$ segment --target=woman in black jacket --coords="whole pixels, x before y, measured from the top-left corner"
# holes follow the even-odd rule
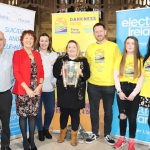
[[[86,81],[90,76],[90,72],[89,65],[86,58],[82,56],[79,46],[77,42],[73,40],[70,40],[67,45],[66,48],[66,53],[62,56],[58,57],[53,67],[53,73],[55,78],[57,78],[57,95],[58,107],[60,107],[60,113],[61,111],[60,118],[60,136],[58,140],[59,144],[60,143],[64,142],[64,137],[65,139],[67,129],[66,128],[68,120],[69,114],[71,117],[71,124],[72,128],[71,135],[71,144],[74,146],[78,145],[77,144],[77,133],[80,121],[80,109],[84,108],[85,106],[85,95],[86,85]],[[80,72],[76,88],[74,85],[67,85],[67,87],[64,87],[62,73],[63,72],[62,68],[64,67],[63,64],[63,63],[67,61],[80,62]]]

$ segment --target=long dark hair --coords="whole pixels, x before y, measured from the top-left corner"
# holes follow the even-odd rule
[[[136,37],[132,36],[128,36],[124,42],[124,49],[123,54],[120,65],[120,76],[123,76],[125,64],[127,54],[126,45],[126,41],[129,39],[133,39],[134,41],[135,46],[134,53],[134,78],[135,78],[141,75],[141,69],[142,65],[141,62],[140,58],[141,60],[141,55],[139,49],[138,39]],[[138,60],[139,62],[139,69],[138,66]]]
[[[150,55],[150,36],[147,44],[147,52],[144,58],[143,63],[143,67],[146,60],[147,60]]]
[[[40,44],[39,41],[40,43],[40,38],[43,36],[47,36],[49,40],[49,45],[47,49],[47,50],[50,54],[53,50],[54,51],[52,47],[52,41],[47,33],[43,33],[39,36],[37,46],[37,50],[40,51],[39,46],[40,48]]]

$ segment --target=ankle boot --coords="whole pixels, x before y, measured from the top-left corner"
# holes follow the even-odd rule
[[[48,129],[43,129],[44,134],[47,139],[52,139],[52,138],[51,134],[50,134]]]
[[[38,130],[38,137],[40,141],[44,141],[45,139],[43,130]]]
[[[76,131],[71,130],[71,144],[72,146],[76,146],[77,144],[77,136],[78,130]]]
[[[64,142],[64,139],[66,135],[67,128],[63,128],[65,129],[60,129],[60,135],[58,139],[58,143],[60,143]]]

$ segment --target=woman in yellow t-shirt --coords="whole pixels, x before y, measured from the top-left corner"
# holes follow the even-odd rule
[[[142,58],[139,51],[138,39],[132,36],[128,36],[130,37],[127,37],[124,43],[124,50],[122,56],[119,57],[116,61],[114,65],[114,75],[115,85],[117,92],[117,100],[119,112],[120,124],[120,137],[116,143],[114,144],[114,148],[118,149],[127,144],[125,137],[126,133],[127,123],[127,118],[129,122],[129,141],[128,150],[135,150],[134,141],[136,130],[136,119],[139,106],[140,98],[139,94],[143,80],[142,65]]]
[[[140,93],[141,99],[140,106],[144,107],[149,108],[149,111],[150,109],[150,88],[149,90],[150,84],[150,38],[149,36],[148,47],[147,54],[145,56],[143,62],[144,70],[143,68],[144,72],[144,80],[142,86],[141,92]],[[150,111],[149,112],[148,123],[150,127]]]

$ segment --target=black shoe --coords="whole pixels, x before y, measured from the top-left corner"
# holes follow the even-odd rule
[[[37,150],[37,147],[33,148],[30,150]]]
[[[52,139],[52,137],[48,130],[49,129],[43,129],[44,134],[47,139]]]
[[[106,135],[104,138],[106,142],[110,145],[114,145],[115,143],[114,139],[109,135]]]
[[[38,130],[38,137],[40,141],[44,141],[45,140],[44,131],[42,130]]]
[[[1,150],[13,150],[9,147],[1,147]]]
[[[31,150],[30,147],[28,140],[26,141],[27,140],[23,140],[23,146],[24,150]]]
[[[92,134],[85,140],[85,143],[91,143],[95,141],[96,140],[98,140],[99,136],[100,135]]]
[[[31,150],[37,150],[37,147],[35,145],[33,149],[32,147]],[[31,148],[31,143],[29,138],[28,137],[28,142]]]

